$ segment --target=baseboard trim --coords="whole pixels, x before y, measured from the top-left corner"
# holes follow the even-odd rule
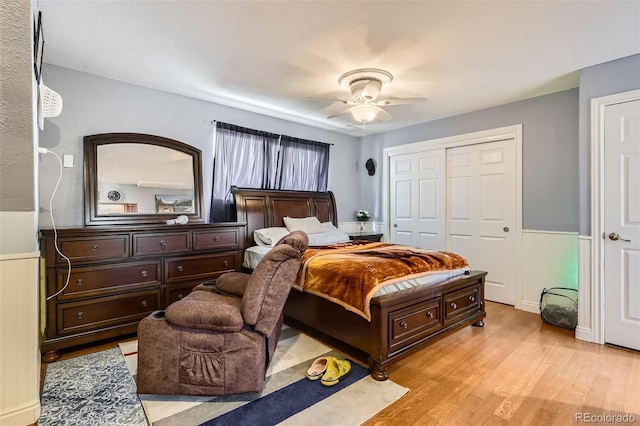
[[[589,328],[582,327],[578,326],[575,330],[575,337],[576,339],[588,342],[593,342],[593,334],[591,329]]]
[[[522,300],[519,309],[524,311],[533,313],[540,314],[540,311],[539,304],[534,302],[528,301],[526,301]]]
[[[40,416],[41,410],[41,405],[39,399],[37,399],[21,406],[15,407],[11,410],[0,414],[0,425],[31,425],[36,424]]]

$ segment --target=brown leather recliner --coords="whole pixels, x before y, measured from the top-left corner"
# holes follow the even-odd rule
[[[219,277],[214,285],[201,284],[185,298],[172,304],[164,311],[157,311],[142,320],[138,328],[138,357],[137,390],[141,394],[220,395],[254,392],[263,390],[266,371],[277,344],[281,329],[283,308],[290,289],[295,280],[301,265],[301,257],[308,245],[308,236],[299,230],[285,237],[269,251],[250,275],[238,272],[227,273]]]

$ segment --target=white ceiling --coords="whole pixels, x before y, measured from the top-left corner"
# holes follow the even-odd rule
[[[367,135],[568,89],[578,85],[578,69],[640,53],[640,1],[375,1],[69,1],[37,0],[36,7],[42,11],[45,42],[44,62],[102,76],[356,136],[363,130],[348,114],[331,120],[325,117],[344,108],[344,104],[309,100],[309,96],[348,99],[349,93],[338,85],[338,77],[351,69],[370,67],[384,69],[394,74],[393,82],[383,87],[380,97],[426,97],[428,102],[386,108],[394,116],[390,122],[373,122],[366,125]]]

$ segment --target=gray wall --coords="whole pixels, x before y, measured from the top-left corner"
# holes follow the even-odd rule
[[[586,68],[580,71],[579,122],[579,208],[580,225],[579,232],[583,235],[591,235],[591,169],[590,165],[591,159],[591,99],[632,90],[640,89],[640,54]]]
[[[50,149],[59,155],[70,154],[75,156],[75,168],[64,168],[62,181],[53,203],[56,225],[60,227],[75,227],[84,225],[83,212],[83,137],[87,135],[112,132],[129,132],[153,134],[178,140],[202,150],[205,207],[208,213],[212,184],[212,151],[213,119],[246,127],[334,144],[330,154],[329,189],[335,192],[340,222],[352,220],[352,211],[358,208],[357,201],[352,195],[357,180],[356,165],[359,151],[359,139],[344,135],[169,93],[150,89],[56,66],[44,65],[44,78],[48,86],[59,93],[63,99],[63,110],[59,117],[45,120],[45,129],[40,134],[40,146]],[[51,227],[48,211],[49,199],[58,176],[59,167],[56,158],[48,154],[40,163],[39,171],[40,193],[40,222],[42,228]]]
[[[36,106],[36,86],[33,71],[32,39],[33,35],[31,1],[25,0],[18,0],[11,2],[3,2],[0,8],[0,246],[0,255],[33,252],[37,250],[36,185],[35,149],[37,136],[35,120]]]
[[[0,169],[0,211],[35,211],[34,146],[33,142],[34,124],[32,119],[33,105],[32,91],[33,73],[32,45],[30,1],[20,0],[9,6],[0,8],[0,86]]]
[[[578,205],[578,88],[417,125],[367,137],[363,140],[360,162],[361,205],[373,212],[376,220],[382,220],[382,157],[384,148],[517,124],[523,124],[523,229],[568,232],[575,232],[579,230]],[[364,163],[368,157],[374,157],[381,172],[370,178],[364,169]]]

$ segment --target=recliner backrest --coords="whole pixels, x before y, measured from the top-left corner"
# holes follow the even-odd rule
[[[242,300],[242,305],[241,309],[243,318],[246,323],[253,326],[255,330],[265,335],[270,335],[277,324],[280,317],[290,289],[296,278],[300,268],[302,256],[308,245],[308,238],[306,234],[300,231],[295,231],[285,237],[273,248],[266,254],[254,270],[250,278]]]

